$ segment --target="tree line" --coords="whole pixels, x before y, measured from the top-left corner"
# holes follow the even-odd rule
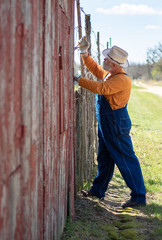
[[[153,48],[149,48],[147,52],[147,55],[146,64],[141,64],[131,63],[128,69],[127,70],[128,75],[133,79],[140,79],[147,80],[151,80],[151,79],[159,81],[162,80],[162,43],[159,43],[158,45]]]

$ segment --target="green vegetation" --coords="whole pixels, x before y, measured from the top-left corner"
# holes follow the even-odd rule
[[[161,191],[162,175],[162,115],[162,99],[155,95],[150,93],[133,90],[128,108],[133,124],[131,133],[134,145],[134,149],[140,161],[143,173],[147,191],[153,194],[158,195],[158,199]]]
[[[162,45],[160,42],[158,45],[153,48],[148,49],[147,54],[147,63],[152,77],[157,80],[161,80],[162,76]]]
[[[135,152],[139,159],[141,166],[147,191],[147,206],[134,209],[130,208],[124,210],[120,208],[120,203],[127,197],[128,199],[130,192],[116,167],[115,172],[106,200],[103,203],[95,198],[79,198],[76,208],[76,219],[72,222],[67,221],[62,240],[80,239],[85,240],[85,239],[102,240],[106,239],[111,240],[115,239],[118,240],[158,240],[162,239],[162,186],[162,135],[162,99],[154,94],[143,92],[137,87],[133,87],[132,93],[128,107],[129,112],[132,120],[132,125],[131,134]],[[84,187],[89,190],[90,183],[85,183]]]
[[[92,236],[98,238],[100,238],[102,235],[102,231],[99,231],[98,228],[99,223],[96,221],[89,222],[88,219],[81,219],[80,221],[72,222],[68,220],[65,227],[66,234],[66,238],[62,238],[65,239],[75,239],[80,240],[78,239],[83,239],[83,235],[84,233],[84,237],[88,239],[88,237]]]

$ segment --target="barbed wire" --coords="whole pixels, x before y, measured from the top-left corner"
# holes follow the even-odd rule
[[[91,32],[95,35],[94,36],[97,43],[97,37],[95,31],[94,32],[93,27],[91,23],[91,30],[92,28]],[[88,15],[83,8],[83,7],[80,6],[80,8],[81,12],[85,15]],[[105,48],[103,44],[99,43],[101,47]],[[76,27],[73,29],[78,28],[78,26]],[[73,0],[76,2],[77,2],[77,0]],[[83,29],[82,25],[81,28]]]
[[[86,15],[87,15],[83,9],[83,7],[80,7],[80,10]]]
[[[75,70],[76,68],[76,73],[77,75],[81,73],[82,71],[82,69],[84,69],[84,73],[86,78],[91,79],[92,79],[92,74],[88,72],[88,74],[85,69],[86,69],[85,66],[82,66],[81,61],[80,52],[78,46],[79,38],[79,34],[78,29],[79,31],[79,25],[77,23],[77,19],[76,21],[76,26],[74,28],[74,47],[75,45],[74,52],[74,58],[76,65],[74,66],[80,65],[78,70],[78,67],[74,67]],[[91,21],[91,43],[93,46],[93,48],[91,48],[91,55],[93,59],[97,62],[98,62],[98,44],[99,44],[100,48],[101,49],[105,48],[103,44],[99,42],[99,43],[97,43],[97,32],[96,34],[93,28],[92,23]],[[82,14],[87,15],[83,8],[84,7],[80,7],[81,23],[82,35],[84,36],[85,32],[84,34],[83,31],[85,31],[85,22],[83,23],[82,18],[83,17]],[[74,1],[77,2],[77,0]],[[77,7],[76,4],[75,7]],[[84,25],[83,27],[82,24]],[[78,71],[79,69],[79,73]]]

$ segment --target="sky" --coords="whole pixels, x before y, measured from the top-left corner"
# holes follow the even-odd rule
[[[107,45],[108,41],[110,47],[110,37],[111,39],[111,46],[116,45],[122,48],[128,52],[128,59],[130,63],[135,63],[139,64],[146,63],[147,53],[148,49],[153,48],[162,42],[162,0],[96,0],[80,0],[80,6],[85,13],[91,15],[92,37],[92,56],[96,56],[96,40],[97,32],[100,32],[100,42],[101,52]],[[75,15],[75,44],[77,44],[78,38],[77,40],[78,35],[77,28],[78,24],[77,19],[77,12]],[[85,35],[84,29],[85,27],[84,22],[85,16],[83,11],[81,15],[82,19],[82,25],[83,35]],[[78,54],[78,49],[77,52],[75,55]]]

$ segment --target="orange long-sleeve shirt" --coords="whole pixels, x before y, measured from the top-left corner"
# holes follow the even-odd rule
[[[119,74],[115,73],[107,77],[105,81],[97,81],[89,80],[85,78],[81,77],[79,81],[79,86],[80,86],[96,94],[102,95],[106,96],[105,97],[108,101],[110,105],[113,110],[118,109],[123,107],[127,104],[130,97],[131,89],[131,80],[128,75],[123,74]],[[103,80],[108,73],[108,72],[95,62],[91,56],[87,56],[89,57],[83,57],[83,60],[85,65],[93,75],[97,77],[98,79]],[[118,73],[125,73],[123,69]]]

